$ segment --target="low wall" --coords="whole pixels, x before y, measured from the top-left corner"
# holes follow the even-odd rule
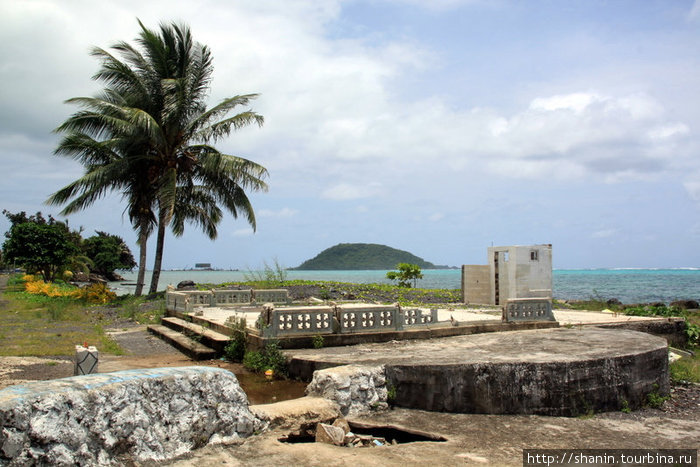
[[[207,444],[235,442],[265,428],[265,423],[249,410],[247,397],[240,387],[235,375],[225,370],[207,367],[182,367],[132,370],[75,377],[10,386],[0,391],[0,465],[121,465],[125,463],[168,459]]]
[[[247,289],[243,290],[231,289],[216,289],[212,290],[167,290],[165,295],[166,309],[170,311],[174,311],[186,313],[191,313],[195,307],[224,307],[267,303],[286,304],[290,302],[290,298],[286,289]]]

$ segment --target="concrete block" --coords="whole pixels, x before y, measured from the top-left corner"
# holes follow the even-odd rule
[[[98,351],[94,346],[85,347],[81,345],[76,345],[76,350],[74,364],[74,375],[77,376],[98,373],[98,362],[99,358]]]

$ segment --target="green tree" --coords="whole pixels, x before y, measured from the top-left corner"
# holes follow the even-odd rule
[[[82,243],[82,249],[85,254],[92,262],[91,271],[106,277],[109,280],[115,280],[114,271],[118,269],[131,269],[137,265],[130,250],[121,237],[103,232],[97,231],[95,235],[85,239]]]
[[[413,281],[413,287],[415,287],[418,279],[422,279],[423,275],[419,266],[414,264],[403,263],[399,263],[396,267],[399,271],[391,271],[387,272],[386,277],[393,281],[397,281],[399,287],[411,288],[411,281]]]
[[[3,211],[12,224],[9,230],[5,235],[7,239],[3,245],[3,250],[6,260],[21,266],[29,273],[40,273],[45,281],[52,281],[63,272],[71,261],[79,252],[73,235],[66,224],[57,221],[50,216],[48,221],[39,213],[35,216],[27,217],[24,212],[14,214]]]
[[[48,202],[60,204],[70,201],[64,212],[75,212],[91,204],[109,191],[118,190],[127,199],[129,216],[139,235],[139,274],[137,294],[142,290],[148,236],[157,224],[157,244],[150,291],[156,290],[161,268],[166,227],[171,224],[176,235],[183,233],[185,221],[200,225],[211,239],[216,236],[216,226],[221,219],[220,204],[236,218],[240,212],[255,229],[255,216],[245,190],[266,190],[266,168],[246,159],[221,153],[210,144],[251,123],[263,124],[263,118],[250,109],[227,117],[236,107],[247,106],[256,94],[240,95],[225,99],[213,108],[207,109],[206,101],[213,69],[209,48],[193,41],[188,26],[162,23],[159,31],[148,30],[140,21],[141,33],[136,40],[138,48],[122,41],[111,47],[122,59],[101,48],[95,48],[92,54],[101,60],[101,68],[93,78],[106,84],[104,90],[96,97],[73,98],[68,101],[83,107],[56,130],[66,135],[55,153],[75,158],[85,166],[86,172],[83,177],[53,195]]]

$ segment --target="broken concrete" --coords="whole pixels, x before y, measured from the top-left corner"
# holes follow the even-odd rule
[[[343,415],[356,415],[378,410],[388,409],[386,379],[383,365],[373,366],[345,365],[316,371],[311,382],[307,387],[306,392],[309,396],[323,397],[336,403]]]
[[[135,461],[162,460],[171,458],[210,443],[232,443],[265,428],[265,423],[249,411],[247,398],[232,372],[207,366],[134,370],[83,376],[11,386],[0,391],[0,465],[106,465],[121,464],[120,457],[125,456]]]

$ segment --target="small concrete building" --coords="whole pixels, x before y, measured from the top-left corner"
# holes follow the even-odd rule
[[[488,265],[462,265],[462,298],[465,303],[504,305],[508,299],[525,298],[552,298],[552,244],[541,244],[528,246],[505,246],[488,248]]]

